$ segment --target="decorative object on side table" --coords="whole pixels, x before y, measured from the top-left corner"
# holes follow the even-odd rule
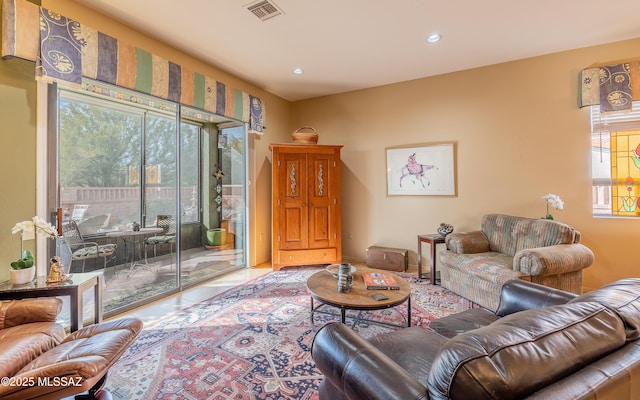
[[[563,210],[564,203],[558,195],[552,194],[550,193],[542,197],[546,203],[546,215],[542,218],[544,219],[555,220],[551,213],[550,215],[549,208],[550,204],[554,208],[560,211]]]
[[[35,276],[35,260],[32,253],[28,250],[24,250],[24,241],[34,239],[36,233],[45,235],[50,238],[58,238],[58,233],[55,227],[40,217],[34,216],[31,220],[23,221],[16,224],[12,229],[12,234],[20,233],[21,243],[21,258],[11,263],[10,280],[14,285],[29,283]]]
[[[452,225],[445,223],[440,223],[439,227],[437,228],[437,232],[442,236],[444,237],[453,232],[454,228]]]
[[[57,283],[64,282],[71,279],[71,275],[64,274],[64,268],[59,257],[55,256],[50,259],[50,269],[48,277],[46,283]]]

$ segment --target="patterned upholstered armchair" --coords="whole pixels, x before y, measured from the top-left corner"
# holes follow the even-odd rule
[[[497,214],[489,214],[482,217],[481,230],[476,231],[448,234],[446,240],[447,249],[441,253],[440,262],[441,285],[476,303],[493,311],[497,309],[502,285],[511,279],[522,279],[578,294],[582,294],[582,270],[590,266],[594,260],[593,251],[580,243],[580,232],[568,225],[552,220],[527,218]]]

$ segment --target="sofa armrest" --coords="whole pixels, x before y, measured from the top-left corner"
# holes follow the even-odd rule
[[[24,324],[36,322],[55,322],[62,308],[63,303],[61,299],[53,297],[46,298],[35,298],[0,302],[0,328],[2,329]]]
[[[466,232],[452,233],[446,236],[445,241],[448,250],[460,254],[467,254],[489,252],[490,248],[489,241],[486,235],[481,231],[472,231],[470,232]]]
[[[537,309],[555,305],[565,304],[579,295],[539,284],[518,279],[514,279],[504,284],[501,291],[499,306],[495,314],[500,317],[526,310]]]
[[[315,335],[311,351],[314,361],[327,380],[349,399],[428,399],[427,389],[411,375],[391,359],[345,325],[337,323],[327,323]]]
[[[583,245],[578,243],[572,244],[564,244],[526,249],[521,250],[514,255],[513,265],[513,269],[527,275],[556,275],[564,273],[578,271],[588,267],[594,262],[594,254],[590,249]]]

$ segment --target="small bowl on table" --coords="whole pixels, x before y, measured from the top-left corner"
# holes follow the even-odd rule
[[[332,275],[337,279],[338,278],[338,274],[341,264],[330,264],[332,265],[328,265],[325,269]],[[356,270],[356,269],[353,265],[346,263],[344,263],[350,266],[350,271],[352,275]]]

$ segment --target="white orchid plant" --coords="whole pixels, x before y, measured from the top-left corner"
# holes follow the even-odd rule
[[[31,252],[27,250],[24,250],[24,241],[35,238],[35,234],[41,234],[54,239],[58,237],[58,233],[55,227],[43,219],[35,215],[31,220],[28,220],[17,223],[12,229],[12,234],[20,233],[21,239],[21,258],[11,263],[11,268],[15,270],[29,268],[34,265],[34,258]]]
[[[542,218],[551,220],[555,219],[549,211],[549,206],[550,206],[560,211],[563,210],[564,203],[558,195],[552,194],[550,193],[542,197],[546,202],[546,215]]]

